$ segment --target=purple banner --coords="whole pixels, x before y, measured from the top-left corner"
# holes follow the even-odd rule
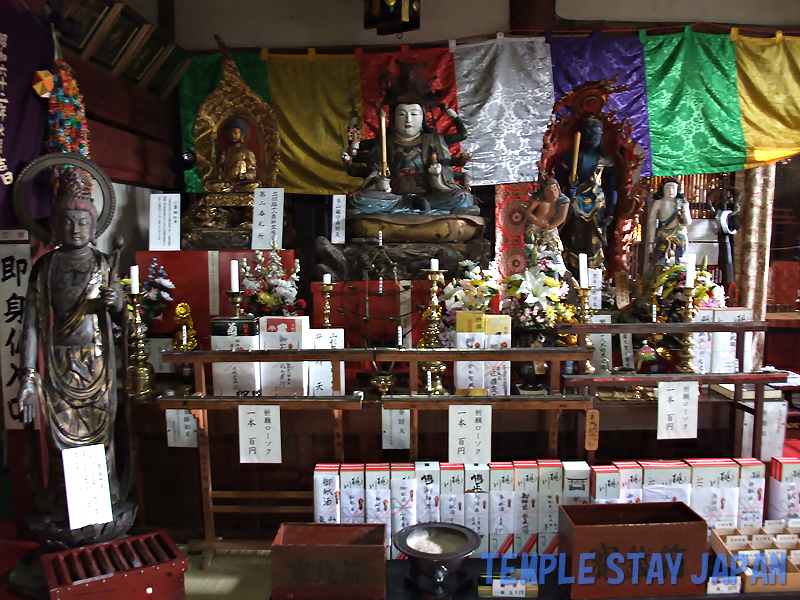
[[[609,108],[616,111],[619,118],[626,118],[633,124],[633,138],[645,149],[645,157],[640,176],[648,176],[652,174],[644,49],[638,36],[608,37],[595,32],[589,37],[547,37],[551,50],[554,89],[556,100],[577,86],[586,82],[617,77],[617,85],[628,85],[628,90],[610,95]]]

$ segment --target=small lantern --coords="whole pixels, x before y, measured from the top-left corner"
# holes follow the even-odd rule
[[[378,35],[385,35],[394,34],[417,30],[420,28],[420,8],[421,0],[364,0],[364,29],[377,29]]]

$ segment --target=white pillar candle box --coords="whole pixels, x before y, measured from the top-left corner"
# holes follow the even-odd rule
[[[305,395],[312,396],[331,396],[336,395],[333,387],[333,378],[332,363],[328,361],[304,361],[307,368],[307,378],[308,388]],[[322,350],[329,349],[344,349],[344,329],[340,328],[314,329],[303,329],[303,337],[302,348]],[[344,395],[345,369],[345,362],[340,362],[340,378],[341,384],[340,389],[335,391],[340,395]]]
[[[765,464],[756,458],[739,458],[734,460],[739,466],[739,497],[737,519],[739,527],[754,523],[760,526],[763,522],[766,491]]]
[[[489,465],[485,463],[466,463],[465,468],[465,526],[477,533],[481,539],[481,544],[473,554],[477,559],[484,553],[488,553],[489,543],[489,502],[490,474]]]
[[[458,311],[456,315],[456,347],[464,349],[485,348],[486,315],[482,313],[469,311]],[[455,372],[454,376],[456,391],[456,395],[485,395],[484,372],[484,361],[456,361],[455,366]]]
[[[416,518],[416,488],[415,467],[414,463],[392,463],[390,475],[392,523],[392,534],[395,535],[402,530],[417,523]],[[406,558],[392,545],[392,558]]]
[[[618,461],[611,463],[618,468],[620,473],[620,503],[637,503],[642,501],[643,471],[642,467],[637,461]]]
[[[800,502],[798,498],[800,487],[800,459],[793,457],[776,457],[772,459],[770,470],[769,497],[769,505],[766,518],[772,520],[783,519],[781,520],[792,519],[800,517]]]
[[[261,362],[262,384],[265,396],[273,395],[288,396],[302,396],[306,394],[308,377],[307,366],[304,362]],[[303,349],[304,331],[310,329],[309,318],[305,316],[301,317],[288,317],[266,316],[260,318],[261,344],[261,350],[296,350]]]
[[[514,467],[512,462],[494,462],[489,464],[490,470],[489,545],[489,552],[496,552],[500,555],[513,552],[514,533],[513,529],[514,519]]]
[[[739,371],[748,372],[752,371],[753,336],[753,332],[738,333],[726,332],[715,332],[713,335],[712,362],[711,368],[713,373],[731,373]],[[718,323],[739,323],[752,321],[753,309],[739,308],[719,308],[714,310],[714,321]],[[736,347],[737,335],[744,335],[744,365],[737,364]]]
[[[693,364],[695,372],[701,374],[711,373],[712,365],[713,337],[712,332],[696,332],[692,334],[694,342],[694,353]],[[697,309],[694,322],[699,323],[710,323],[714,321],[714,309]]]
[[[562,504],[563,492],[563,467],[561,461],[556,459],[538,460],[539,468],[539,497],[538,524],[540,543],[541,548],[542,533],[558,533],[558,506]]]
[[[519,555],[523,553],[530,554],[538,551],[538,507],[539,481],[539,469],[537,461],[513,461],[515,478],[514,489],[515,498],[514,503],[515,518],[514,523],[514,552]]]
[[[366,501],[365,522],[369,524],[384,524],[386,533],[385,543],[387,552],[387,558],[391,558],[391,516],[390,505],[391,501],[390,480],[390,463],[367,463],[365,467],[365,483]]]
[[[621,485],[619,469],[613,465],[591,466],[590,485],[592,503],[616,503],[620,502],[620,491]]]
[[[214,362],[212,366],[213,387],[215,396],[241,397],[254,396],[261,396],[262,383],[259,363],[255,362]],[[243,352],[260,349],[259,326],[257,319],[247,318],[216,317],[211,319],[211,350],[231,350]]]
[[[465,478],[464,465],[455,463],[440,463],[441,491],[441,509],[440,514],[442,522],[465,525]]]
[[[706,520],[709,526],[713,528],[717,522],[732,522],[737,525],[739,486],[739,465],[731,459],[691,459],[686,461],[692,468],[692,479],[691,508]]]
[[[424,462],[420,461],[415,463],[415,467],[417,483],[417,523],[440,522],[440,466],[438,462]]]
[[[691,467],[682,461],[639,461],[643,469],[643,487],[642,496],[643,502],[683,502],[690,506],[691,498]]]
[[[492,361],[486,360],[484,364],[484,379],[487,396],[510,395],[511,373],[511,361]],[[490,349],[499,349],[511,347],[511,317],[507,315],[486,315],[487,327],[485,341],[486,347]]]
[[[365,522],[365,470],[363,464],[342,464],[340,467],[341,513],[341,523],[345,524]]]
[[[319,523],[340,523],[340,489],[339,464],[317,464],[313,473],[314,496],[314,522]]]
[[[568,505],[590,504],[590,466],[584,461],[565,461],[562,463],[564,476],[563,489],[563,504]]]

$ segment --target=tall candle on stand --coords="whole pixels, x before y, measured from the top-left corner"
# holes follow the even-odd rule
[[[379,232],[378,241],[378,245],[381,246],[382,246],[383,242],[383,233],[381,229]]]
[[[332,277],[330,273],[326,273],[324,274],[323,275],[323,284],[327,285],[332,283]]]
[[[383,277],[379,277],[379,294],[383,294]]]
[[[432,391],[432,373],[429,371],[427,371],[427,387],[428,391]]]
[[[140,292],[139,279],[139,268],[136,264],[130,267],[131,290],[131,294],[137,294]]]
[[[430,270],[435,271],[439,270],[439,260],[436,258],[432,258],[431,261]]]
[[[687,254],[685,261],[686,270],[685,287],[689,288],[695,286],[696,270],[696,254]]]
[[[240,292],[239,283],[239,271],[238,260],[233,259],[235,260],[231,260],[231,292]]]
[[[397,329],[397,343],[399,348],[403,346],[403,330],[402,326],[398,326]]]
[[[585,289],[589,287],[588,264],[588,255],[582,252],[579,256],[579,283],[580,287]]]

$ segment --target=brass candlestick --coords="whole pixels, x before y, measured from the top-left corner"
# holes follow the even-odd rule
[[[427,273],[431,284],[429,304],[422,316],[427,322],[427,326],[420,339],[418,347],[424,349],[441,348],[440,332],[442,308],[438,300],[438,283],[443,280],[443,270],[435,270],[427,269],[422,271]],[[419,364],[424,373],[431,373],[431,386],[426,386],[430,395],[445,395],[446,392],[442,384],[441,377],[447,371],[444,363],[440,361],[426,361]]]
[[[581,323],[590,323],[593,310],[590,308],[589,303],[591,288],[578,288],[579,304],[578,318]],[[584,364],[584,374],[594,374],[595,370],[591,360],[586,360]],[[584,345],[588,348],[593,348],[593,345],[588,335],[584,334],[583,337]]]
[[[694,345],[694,333],[686,333],[681,336],[681,349],[679,353],[680,361],[676,369],[681,373],[695,373],[693,361],[695,354],[693,349]],[[696,309],[694,305],[693,298],[694,287],[682,287],[683,294],[687,298],[682,311],[683,322],[688,323],[693,322],[696,314]]]
[[[242,316],[242,312],[241,305],[244,297],[244,293],[240,291],[227,291],[225,292],[234,308],[234,317],[238,318]]]
[[[130,294],[132,309],[132,317],[130,339],[130,364],[127,370],[127,389],[130,396],[134,401],[143,402],[150,400],[155,395],[154,384],[155,375],[153,366],[148,362],[148,355],[146,345],[146,337],[140,311],[140,307],[144,293]]]
[[[323,299],[323,317],[322,328],[331,328],[331,324],[330,317],[331,313],[330,296],[333,289],[333,284],[322,283],[321,287]]]

